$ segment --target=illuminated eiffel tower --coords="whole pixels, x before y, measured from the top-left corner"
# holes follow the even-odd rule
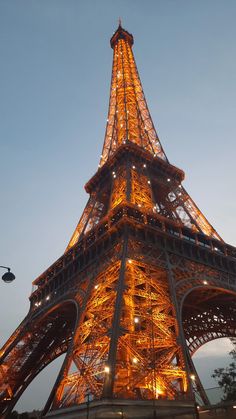
[[[89,200],[64,254],[38,278],[33,283],[34,289],[30,297],[30,311],[1,350],[0,410],[3,418],[8,415],[21,395],[36,375],[62,353],[66,356],[44,411],[51,417],[106,418],[127,417],[132,418],[171,417],[182,412],[194,418],[194,395],[199,403],[208,404],[207,398],[191,359],[195,351],[205,343],[217,338],[235,336],[236,326],[235,316],[236,270],[236,249],[226,244],[206,219],[183,187],[184,172],[169,163],[156,132],[148,109],[132,51],[133,36],[120,26],[110,40],[114,52],[108,116],[104,144],[98,171],[86,184]]]

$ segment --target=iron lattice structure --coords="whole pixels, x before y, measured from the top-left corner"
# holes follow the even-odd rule
[[[236,283],[236,249],[226,244],[206,219],[183,187],[184,172],[169,163],[154,127],[146,102],[132,51],[133,37],[119,25],[111,40],[111,46],[114,51],[109,107],[105,139],[99,169],[86,185],[89,199],[79,222],[64,254],[38,278],[33,283],[34,289],[30,297],[30,310],[26,317],[1,350],[1,367],[0,408],[3,418],[7,416],[25,389],[40,371],[61,354],[66,356],[45,408],[45,412],[84,403],[89,395],[90,400],[112,399],[149,400],[166,399],[170,400],[191,399],[195,390],[204,404],[208,401],[190,357],[204,343],[220,337],[231,337],[236,335],[235,305]]]

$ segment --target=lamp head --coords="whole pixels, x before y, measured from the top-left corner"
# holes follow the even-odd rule
[[[9,269],[8,272],[4,273],[2,277],[2,280],[6,283],[10,283],[15,279],[15,275],[11,272],[10,271]]]

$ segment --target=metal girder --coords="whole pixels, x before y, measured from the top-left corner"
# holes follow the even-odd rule
[[[159,268],[135,261],[127,258],[127,251],[125,254],[121,288],[120,261],[97,276],[93,290],[78,327],[78,338],[74,343],[74,348],[71,362],[78,368],[76,373],[62,375],[62,380],[58,386],[53,405],[53,409],[84,402],[88,391],[91,398],[116,397],[151,399],[161,397],[174,398],[187,391],[187,383],[182,351],[181,347],[177,344],[176,335],[178,328],[168,290],[168,284],[165,272]]]

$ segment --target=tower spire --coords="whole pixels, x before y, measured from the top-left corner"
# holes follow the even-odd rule
[[[113,49],[113,57],[112,76],[110,92],[110,99],[105,137],[100,166],[101,166],[110,158],[123,143],[131,142],[148,151],[153,155],[167,161],[167,158],[161,144],[154,126],[146,101],[139,76],[132,50],[132,46],[134,42],[132,35],[121,26],[121,21],[119,18],[119,26],[110,41],[111,46]]]
[[[174,220],[182,225],[189,227],[194,231],[201,232],[209,236],[222,240],[218,234],[204,216],[181,184],[184,178],[184,172],[170,165],[157,134],[146,102],[132,50],[133,36],[120,25],[109,41],[114,52],[113,56],[112,75],[107,123],[104,143],[99,166],[100,170],[94,176],[85,186],[86,191],[91,194],[83,213],[68,245],[66,251],[80,240],[82,236],[94,227],[108,211],[123,202],[130,202],[149,211]],[[114,162],[123,150],[127,161],[130,148],[135,150],[136,154],[146,154],[146,158],[161,170],[165,176],[166,186],[152,184],[147,174],[138,176],[136,171],[132,170],[128,173],[126,169],[121,174],[121,167],[115,167]],[[110,168],[112,177],[112,190],[110,198],[103,196],[98,198],[94,188],[98,186],[108,167]],[[146,169],[146,162],[142,168]]]

